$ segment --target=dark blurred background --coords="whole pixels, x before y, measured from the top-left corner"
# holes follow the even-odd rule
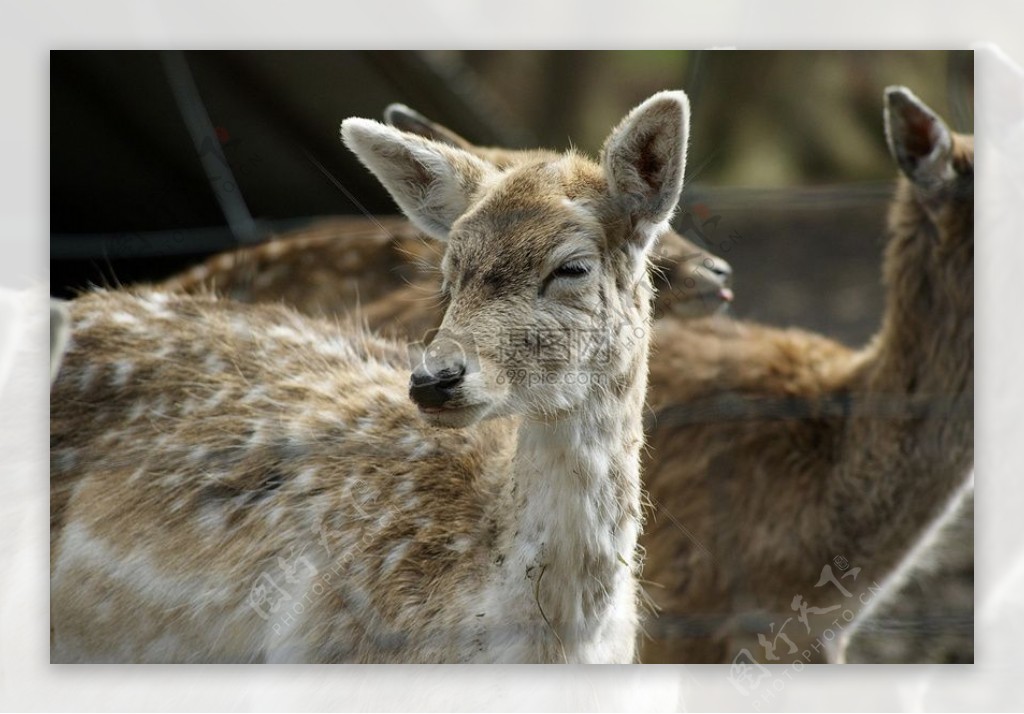
[[[552,51],[246,52],[55,51],[50,54],[50,215],[51,295],[67,297],[90,285],[112,285],[164,278],[206,257],[330,215],[397,212],[390,199],[338,140],[339,123],[348,116],[380,117],[387,104],[400,101],[480,144],[520,147],[579,148],[595,156],[610,128],[632,107],[659,89],[682,88],[689,94],[693,113],[686,190],[676,223],[689,237],[732,262],[735,273],[736,316],[812,329],[856,346],[877,330],[884,301],[879,272],[886,206],[896,172],[885,145],[882,120],[882,91],[890,84],[907,85],[960,132],[973,130],[973,52]],[[863,628],[851,655],[852,661],[973,662],[973,512],[967,508],[929,573],[915,575],[888,609]]]
[[[84,286],[160,278],[213,253],[325,215],[396,212],[390,199],[338,140],[339,121],[348,116],[380,117],[385,105],[399,100],[479,143],[519,147],[579,148],[595,155],[610,128],[630,108],[657,90],[682,87],[690,94],[694,114],[683,206],[701,220],[721,217],[695,238],[724,253],[737,270],[737,315],[818,329],[855,343],[866,339],[876,327],[880,306],[878,291],[863,292],[862,285],[877,286],[882,213],[894,174],[882,131],[881,93],[888,84],[906,84],[960,130],[973,127],[973,55],[969,52],[741,52],[737,51],[521,52],[238,52],[66,51],[51,53],[51,292],[63,297]],[[228,226],[223,204],[237,215],[253,217]],[[835,275],[823,267],[828,262],[842,268]],[[195,112],[209,117],[197,129]],[[775,285],[770,296],[760,286]]]

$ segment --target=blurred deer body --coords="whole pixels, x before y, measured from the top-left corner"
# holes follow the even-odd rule
[[[421,308],[428,300],[437,306],[429,312],[430,327],[437,327],[444,309],[436,299],[440,278],[442,248],[401,216],[368,219],[352,217],[322,219],[308,227],[292,231],[263,244],[218,255],[157,285],[162,290],[195,294],[211,293],[248,303],[282,303],[314,317],[342,317],[354,313],[363,313],[373,304],[396,302],[390,298],[396,292],[408,292],[414,299],[411,307]]]
[[[70,302],[71,336],[51,396],[51,644],[54,661],[630,662],[635,658],[641,516],[639,471],[650,318],[648,255],[679,200],[685,157],[689,107],[682,92],[663,92],[635,108],[609,136],[599,165],[574,154],[501,170],[466,152],[366,120],[348,119],[341,127],[344,141],[379,179],[420,230],[447,243],[440,269],[448,302],[441,327],[449,339],[432,343],[410,373],[403,345],[274,306],[149,290],[91,293]],[[522,330],[539,344],[526,355],[510,335]],[[603,338],[577,341],[567,352],[557,338],[565,334]]]
[[[648,554],[644,576],[662,586],[651,593],[666,618],[647,627],[655,636],[642,647],[643,662],[766,661],[841,661],[851,633],[909,566],[973,484],[973,139],[950,133],[941,120],[904,88],[887,93],[886,125],[891,149],[904,174],[890,209],[888,246],[883,269],[888,295],[883,327],[869,345],[856,351],[814,334],[741,323],[659,321],[651,365],[651,405],[657,413],[644,475],[657,514],[642,540]]]

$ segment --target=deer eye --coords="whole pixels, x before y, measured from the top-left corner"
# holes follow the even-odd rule
[[[557,278],[570,278],[581,277],[587,275],[590,269],[586,263],[578,260],[572,260],[564,263],[554,270],[551,275]]]

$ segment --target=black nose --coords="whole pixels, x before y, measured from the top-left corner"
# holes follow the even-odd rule
[[[414,370],[411,376],[409,393],[412,400],[421,407],[438,407],[442,406],[451,399],[455,391],[464,380],[466,369],[464,364],[458,364],[449,366],[435,373],[422,366]]]

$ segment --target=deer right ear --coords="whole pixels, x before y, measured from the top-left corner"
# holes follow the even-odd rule
[[[450,129],[431,120],[405,105],[399,103],[395,103],[388,106],[385,110],[384,116],[387,123],[402,131],[415,134],[454,147],[469,150],[476,148],[473,144]]]
[[[939,186],[955,178],[956,173],[952,163],[952,136],[944,122],[906,87],[893,86],[886,89],[885,98],[885,127],[887,142],[891,153],[905,175],[917,185],[926,188]]]
[[[446,240],[454,222],[467,211],[474,195],[493,170],[483,161],[461,150],[415,136],[368,119],[350,118],[342,122],[341,133],[343,142],[378,179],[410,220],[422,231],[440,240]]]
[[[683,91],[665,91],[656,94],[631,111],[607,139],[602,154],[602,164],[613,196],[621,200],[636,225],[657,226],[667,221],[674,211],[682,190],[689,122],[689,103]]]

